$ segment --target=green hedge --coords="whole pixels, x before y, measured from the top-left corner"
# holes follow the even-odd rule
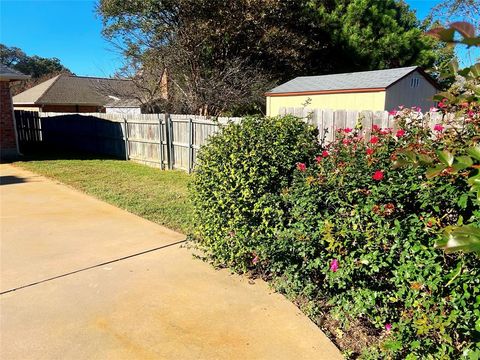
[[[260,244],[270,242],[275,236],[276,230],[282,222],[283,214],[280,199],[281,192],[289,187],[293,178],[293,171],[297,162],[306,162],[318,152],[317,129],[292,116],[271,118],[251,117],[245,119],[239,124],[232,123],[222,128],[219,134],[212,137],[199,153],[191,191],[194,208],[194,218],[195,234],[200,240],[200,244],[218,265],[226,265],[241,271],[247,270],[257,256],[255,249],[260,249]]]

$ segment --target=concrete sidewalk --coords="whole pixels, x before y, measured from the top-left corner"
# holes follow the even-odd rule
[[[201,261],[192,259],[191,253],[178,244],[185,236],[147,221],[59,184],[10,165],[0,165],[1,235],[0,358],[5,359],[341,359],[340,353],[321,331],[292,304],[278,294],[272,293],[261,280],[252,285],[243,277],[230,275],[227,271],[217,271]]]

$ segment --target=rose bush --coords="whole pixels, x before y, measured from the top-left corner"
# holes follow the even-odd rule
[[[415,108],[395,111],[395,129],[382,129],[373,125],[371,137],[366,142],[363,129],[340,129],[335,142],[319,149],[314,131],[298,118],[248,119],[240,125],[228,125],[200,151],[192,192],[199,244],[217,265],[228,266],[238,271],[250,271],[262,276],[299,305],[311,318],[326,329],[348,355],[375,358],[415,359],[420,358],[474,358],[480,356],[480,264],[478,254],[447,254],[433,245],[441,239],[444,227],[455,225],[480,226],[479,202],[469,183],[470,169],[443,165],[436,176],[431,176],[431,167],[445,160],[448,152],[460,160],[470,146],[478,144],[480,118],[478,105],[470,105],[461,109],[467,116],[463,123],[448,121],[431,129]],[[351,337],[350,343],[341,343],[347,337]]]
[[[473,122],[462,127],[448,130],[441,126],[431,129],[424,125],[424,119],[411,108],[397,112],[396,130],[373,128],[370,141],[364,141],[361,131],[340,131],[336,141],[328,146],[324,152],[327,156],[316,157],[316,165],[297,170],[293,186],[284,195],[288,217],[286,226],[255,266],[268,268],[277,287],[302,306],[315,318],[329,317],[336,320],[341,334],[356,326],[366,329],[376,340],[368,345],[363,356],[397,358],[468,358],[480,355],[480,265],[478,256],[471,254],[449,255],[433,247],[445,226],[463,223],[480,225],[480,210],[476,194],[470,191],[466,176],[449,176],[454,173],[448,169],[441,176],[426,178],[423,164],[428,165],[437,160],[439,149],[444,151],[458,149],[458,142],[473,142],[478,133]],[[414,150],[419,164],[398,165]]]

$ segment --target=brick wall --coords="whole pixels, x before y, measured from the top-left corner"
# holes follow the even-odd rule
[[[12,109],[12,102],[10,90],[10,85],[8,81],[0,81],[0,151],[2,155],[13,155],[17,153],[16,141],[13,116]]]

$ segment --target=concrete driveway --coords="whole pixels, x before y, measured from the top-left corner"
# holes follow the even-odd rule
[[[340,353],[318,328],[293,305],[281,296],[271,292],[265,283],[258,281],[253,286],[246,278],[230,275],[228,271],[217,271],[207,264],[193,259],[190,251],[180,246],[185,236],[152,223],[57,183],[4,163],[0,168],[1,227],[0,338],[0,359],[341,359]]]

